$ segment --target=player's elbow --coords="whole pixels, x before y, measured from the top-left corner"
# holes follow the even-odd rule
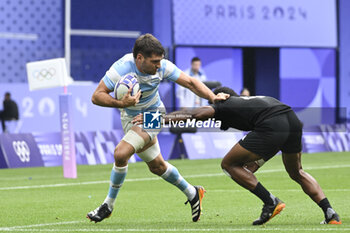
[[[97,103],[97,96],[96,92],[94,92],[91,98],[92,103],[96,105]]]

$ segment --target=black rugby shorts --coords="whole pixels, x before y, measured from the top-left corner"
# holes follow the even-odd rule
[[[256,129],[249,133],[238,142],[244,148],[262,157],[266,161],[275,155],[280,149],[284,153],[297,153],[301,152],[302,148],[302,124],[293,111],[288,112],[266,119],[262,122],[257,125]]]

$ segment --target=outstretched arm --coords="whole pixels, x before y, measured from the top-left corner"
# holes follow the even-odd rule
[[[206,120],[214,117],[215,111],[213,107],[211,106],[206,106],[197,108],[192,109],[192,108],[173,112],[163,116],[165,120],[166,123],[170,121],[168,120],[177,121],[189,119]]]
[[[203,83],[199,80],[190,76],[183,72],[181,72],[179,77],[176,81],[176,83],[180,85],[189,89],[198,96],[202,98],[204,98],[208,100],[212,103],[214,103],[218,101],[225,100],[230,97],[228,96],[230,95],[222,93],[221,95],[216,95]]]
[[[165,124],[166,123],[170,121],[179,121],[189,119],[206,120],[210,118],[213,118],[215,114],[215,109],[211,106],[206,106],[202,107],[193,109],[186,109],[170,113],[163,116]],[[138,114],[140,115],[135,116],[133,120],[132,121],[133,124],[143,124],[143,114]]]

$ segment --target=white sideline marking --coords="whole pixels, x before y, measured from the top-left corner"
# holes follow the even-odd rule
[[[341,165],[325,166],[314,167],[310,167],[302,168],[306,171],[311,170],[317,170],[333,168],[346,168],[350,167],[350,164],[344,164],[346,165]],[[256,172],[259,174],[266,173],[282,172],[286,172],[285,169],[273,169],[271,170],[264,170]]]
[[[39,185],[25,186],[3,187],[0,188],[0,191],[9,190],[29,189],[40,188],[60,187],[71,186],[85,185],[96,184],[110,183],[109,179],[102,181],[91,181],[85,182],[67,183],[55,184]],[[350,167],[350,165],[335,165],[333,166],[328,166],[310,167],[305,169],[306,171],[311,170],[317,170],[333,168],[346,168]],[[201,174],[189,175],[183,177],[185,178],[192,178],[207,177],[222,176],[226,175],[223,173],[213,173],[209,174]],[[157,177],[150,177],[146,178],[141,178],[127,179],[124,181],[129,182],[148,181],[157,180],[161,180],[161,178]],[[269,170],[266,170],[258,171],[258,174],[270,173],[281,172],[285,172],[285,169],[273,169]]]
[[[284,231],[292,232],[299,231],[349,231],[350,228],[338,228],[336,227],[326,228],[327,226],[324,228],[292,228],[288,229],[284,228],[271,228],[267,227],[261,228],[263,227],[251,228],[210,228],[196,229],[192,228],[176,229],[83,229],[85,228],[77,229],[18,229],[0,228],[0,231],[13,231],[34,232],[203,232],[201,231],[210,232],[226,231],[235,232],[233,231],[240,232],[265,231],[269,232],[272,231],[279,231],[277,232]]]
[[[1,226],[0,231],[9,231],[26,230],[24,229],[17,229],[20,228],[29,228],[34,227],[51,226],[56,225],[73,224],[82,222],[84,221],[69,221],[65,222],[60,222],[52,223],[36,224],[30,225],[18,226],[6,227],[2,227]]]
[[[106,180],[104,181],[93,181],[83,182],[71,183],[67,183],[43,185],[22,186],[8,187],[1,187],[0,190],[12,190],[25,189],[42,188],[57,187],[74,186],[83,185],[98,184],[109,183],[111,182]],[[162,180],[161,178],[157,177],[150,177],[148,178],[140,178],[130,179],[126,179],[125,182],[130,182],[147,181],[158,180]],[[224,175],[220,173],[215,173],[213,174],[202,174],[186,176],[185,178],[208,177]]]
[[[234,190],[218,189],[213,189],[206,192],[247,192],[247,190],[243,189],[238,190]],[[304,193],[303,192],[301,188],[299,189],[269,189],[270,192],[286,191],[289,192],[300,192]],[[323,191],[332,192],[350,192],[350,189],[322,189]]]

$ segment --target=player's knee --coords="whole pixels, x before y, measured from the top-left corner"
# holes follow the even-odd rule
[[[159,166],[155,166],[153,167],[149,167],[149,169],[152,173],[157,175],[160,176],[167,170],[163,168],[165,167]]]
[[[130,156],[128,151],[124,148],[120,146],[117,146],[114,151],[114,158],[116,163],[120,165],[126,165],[128,161]]]
[[[149,169],[152,173],[157,175],[160,176],[166,171],[167,167],[165,162],[161,163],[159,163],[151,165],[149,165]]]
[[[225,161],[224,159],[221,163],[221,167],[224,171],[228,171],[230,169],[230,165],[229,164],[225,162]]]
[[[301,180],[303,176],[303,172],[304,173],[302,169],[298,169],[300,170],[292,171],[288,172],[289,175],[291,179],[292,179],[298,183],[300,183]]]

